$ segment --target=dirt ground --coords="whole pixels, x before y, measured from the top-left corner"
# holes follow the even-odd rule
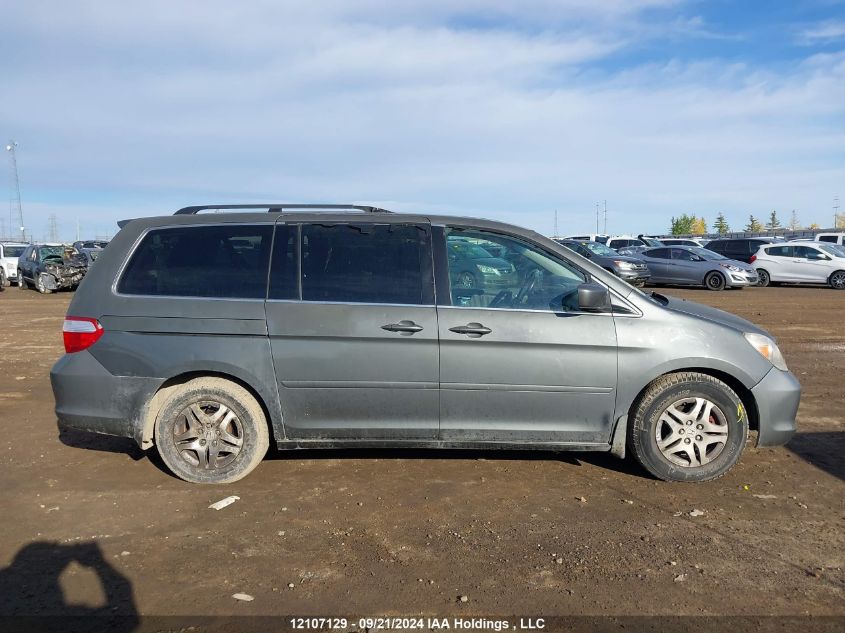
[[[0,479],[0,615],[19,613],[414,615],[613,614],[686,615],[845,615],[845,317],[845,293],[819,288],[753,288],[737,291],[660,290],[728,310],[762,325],[777,337],[789,364],[804,386],[797,437],[784,449],[747,449],[739,465],[722,479],[698,486],[656,482],[634,465],[601,454],[387,451],[272,453],[250,477],[227,487],[205,487],[184,483],[166,473],[153,451],[144,454],[130,440],[57,431],[48,371],[62,352],[60,327],[71,293],[43,295],[11,287],[0,293]],[[218,512],[207,506],[231,494],[241,499]],[[249,602],[232,599],[237,592],[255,597]]]

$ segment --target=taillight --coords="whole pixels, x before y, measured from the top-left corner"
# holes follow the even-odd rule
[[[63,328],[63,336],[66,353],[75,353],[86,349],[92,345],[103,335],[104,331],[99,322],[95,319],[84,317],[79,317],[67,316],[64,321]]]
[[[754,263],[754,260],[755,262],[757,258],[756,255],[752,255],[750,259],[750,263]]]

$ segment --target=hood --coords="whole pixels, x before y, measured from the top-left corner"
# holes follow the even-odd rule
[[[725,260],[707,260],[714,262],[718,264],[726,264],[735,266],[746,272],[756,272],[753,265],[741,261],[730,259]]]
[[[682,299],[667,297],[668,303],[664,308],[677,312],[697,317],[722,325],[726,326],[741,332],[747,332],[758,333],[773,338],[769,333],[747,320],[725,311]]]

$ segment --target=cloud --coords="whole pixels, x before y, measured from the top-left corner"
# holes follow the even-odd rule
[[[799,43],[806,45],[812,45],[820,43],[828,43],[845,39],[845,20],[827,20],[815,24],[801,31],[798,36]]]
[[[0,100],[0,119],[20,142],[19,161],[27,222],[39,237],[49,212],[58,213],[61,227],[74,227],[76,214],[97,227],[121,218],[169,211],[188,204],[234,201],[351,201],[381,203],[408,210],[436,210],[505,219],[549,231],[556,208],[562,225],[579,232],[591,227],[595,202],[607,198],[613,230],[664,230],[670,215],[724,211],[739,217],[779,207],[800,210],[803,218],[829,201],[843,181],[845,61],[835,52],[776,68],[719,59],[626,61],[627,52],[676,37],[713,39],[704,18],[679,16],[677,2],[492,1],[405,3],[335,1],[315,3],[185,3],[53,5],[52,12],[21,3],[9,10],[15,19],[0,22],[0,43],[16,55],[0,54],[6,99]]]

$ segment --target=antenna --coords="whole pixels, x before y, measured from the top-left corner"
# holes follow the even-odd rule
[[[10,154],[10,168],[11,166],[10,183],[12,194],[10,197],[10,217],[11,215],[12,200],[16,202],[20,233],[25,242],[25,229],[23,221],[20,190],[17,165],[16,156],[16,150],[18,143],[12,139],[6,145],[6,149]]]

